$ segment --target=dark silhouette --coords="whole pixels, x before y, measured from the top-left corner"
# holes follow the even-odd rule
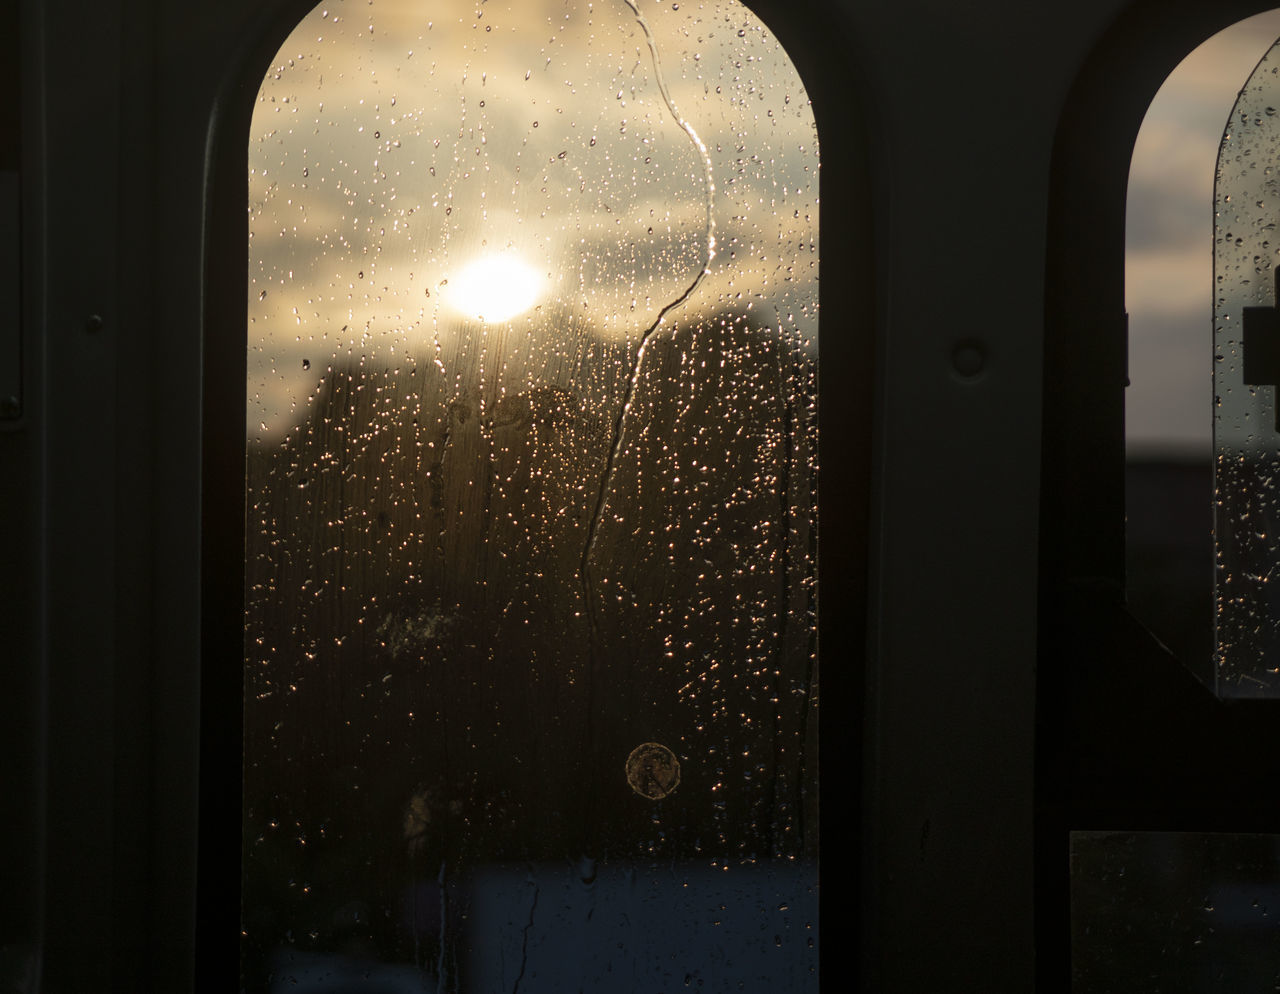
[[[625,419],[584,585],[579,572],[631,356],[623,347],[593,343],[576,382],[514,389],[468,364],[501,333],[462,335],[447,361],[331,368],[301,424],[281,444],[251,447],[248,474],[245,912],[249,960],[279,944],[331,951],[358,937],[385,957],[407,959],[419,929],[401,916],[402,894],[414,879],[446,896],[469,867],[510,860],[711,860],[816,856],[813,363],[800,349],[737,315],[664,331],[650,341]],[[679,788],[657,799],[638,794],[628,783],[626,758],[646,741],[672,749],[681,769]],[[363,919],[341,912],[354,900],[375,910]]]

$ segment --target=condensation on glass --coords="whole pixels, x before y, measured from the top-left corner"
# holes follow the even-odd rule
[[[818,344],[818,145],[807,94],[775,37],[738,2],[400,2],[363,0],[317,6],[282,47],[259,92],[250,146],[243,961],[247,990],[306,989],[570,990],[741,989],[817,989],[816,370]]]
[[[1276,316],[1276,275],[1280,244],[1280,47],[1272,47],[1258,64],[1234,105],[1219,152],[1215,189],[1214,267],[1215,276],[1214,353],[1214,389],[1217,690],[1224,697],[1271,697],[1280,694],[1280,531],[1280,436],[1276,393],[1280,386],[1280,326],[1271,327]]]

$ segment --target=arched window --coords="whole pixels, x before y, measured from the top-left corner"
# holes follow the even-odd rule
[[[1252,17],[1218,33],[1185,58],[1167,78],[1148,109],[1134,147],[1126,208],[1126,309],[1128,317],[1128,386],[1125,392],[1126,438],[1126,598],[1131,611],[1206,685],[1235,696],[1243,688],[1228,690],[1215,663],[1213,588],[1214,390],[1211,376],[1206,376],[1205,357],[1211,346],[1210,315],[1204,304],[1213,294],[1213,258],[1204,250],[1211,227],[1215,164],[1232,103],[1240,89],[1242,67],[1255,64],[1280,32],[1280,13],[1270,12]]]
[[[1070,968],[1076,988],[1107,991],[1162,975],[1193,985],[1198,974],[1241,987],[1274,981],[1274,964],[1260,965],[1250,951],[1257,936],[1273,937],[1259,895],[1273,892],[1280,863],[1275,812],[1261,803],[1257,788],[1276,775],[1275,749],[1280,733],[1273,701],[1228,702],[1203,653],[1211,650],[1208,530],[1212,494],[1207,475],[1210,362],[1230,361],[1231,348],[1210,350],[1208,283],[1202,283],[1196,372],[1182,402],[1193,412],[1192,430],[1181,436],[1198,444],[1200,560],[1192,628],[1199,631],[1199,681],[1170,649],[1183,647],[1151,609],[1162,596],[1148,578],[1126,570],[1124,429],[1128,387],[1130,457],[1169,426],[1153,417],[1159,397],[1139,394],[1169,360],[1170,339],[1156,349],[1139,340],[1156,332],[1151,323],[1125,322],[1123,266],[1126,168],[1140,122],[1160,83],[1199,42],[1263,6],[1243,4],[1215,12],[1182,6],[1184,18],[1162,21],[1153,4],[1136,4],[1112,27],[1082,71],[1061,123],[1055,155],[1047,283],[1039,714],[1039,892],[1042,977],[1061,976]],[[1174,242],[1147,238],[1149,274],[1165,280],[1156,301],[1169,328],[1171,296],[1185,284]],[[1168,489],[1140,501],[1129,493],[1129,528],[1150,535],[1148,515],[1169,511]],[[1204,174],[1189,213],[1198,216],[1198,265],[1206,266],[1212,208]],[[1266,42],[1228,71],[1224,105],[1210,114],[1220,128],[1233,90],[1247,77]],[[1160,181],[1172,189],[1175,172],[1195,151],[1168,135]],[[1130,239],[1130,303],[1153,311],[1151,294]],[[1160,195],[1142,187],[1137,159],[1128,189],[1134,220]],[[1168,957],[1170,929],[1197,933],[1183,958]],[[1175,214],[1167,200],[1159,218],[1167,235]],[[1218,332],[1240,320],[1218,307]],[[1201,168],[1212,175],[1214,143],[1209,141]],[[1129,537],[1129,567],[1140,547]],[[1264,104],[1251,118],[1268,119]]]
[[[315,7],[280,48],[259,94],[250,137],[245,629],[244,967],[251,990],[349,972],[458,985],[597,985],[621,971],[642,985],[794,979],[798,990],[816,986],[818,143],[809,97],[776,38],[740,3],[335,3]]]

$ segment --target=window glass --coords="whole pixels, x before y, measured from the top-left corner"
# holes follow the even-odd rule
[[[680,988],[816,990],[816,408],[818,237],[818,142],[806,92],[774,36],[738,2],[357,2],[317,6],[286,41],[260,90],[250,144],[243,960],[247,989],[399,989],[640,990]]]
[[[1214,263],[1215,294],[1214,415],[1216,514],[1216,629],[1219,692],[1227,696],[1275,696],[1280,690],[1280,542],[1275,526],[1280,500],[1280,424],[1276,393],[1280,379],[1280,327],[1276,326],[1275,290],[1280,241],[1275,228],[1280,201],[1280,175],[1276,163],[1280,131],[1280,47],[1268,50],[1237,98],[1221,142],[1215,190]]]
[[[1072,991],[1078,994],[1127,994],[1134,991],[1175,991],[1200,992],[1273,990],[1280,985],[1280,964],[1276,956],[1280,902],[1280,836],[1264,835],[1154,832],[1073,832],[1070,844],[1071,875]]]
[[[1212,293],[1213,263],[1204,246],[1210,224],[1216,159],[1226,117],[1244,79],[1280,33],[1280,11],[1270,11],[1232,25],[1201,44],[1169,75],[1147,110],[1133,151],[1126,206],[1126,304],[1129,336],[1128,387],[1126,391],[1126,588],[1130,610],[1208,686],[1214,686],[1212,383],[1204,364],[1212,342],[1206,301]]]

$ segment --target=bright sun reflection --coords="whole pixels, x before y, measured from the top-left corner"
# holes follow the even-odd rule
[[[539,272],[514,254],[483,256],[466,265],[445,287],[445,300],[452,308],[465,316],[491,322],[504,322],[524,312],[534,304],[542,292],[545,279]]]

